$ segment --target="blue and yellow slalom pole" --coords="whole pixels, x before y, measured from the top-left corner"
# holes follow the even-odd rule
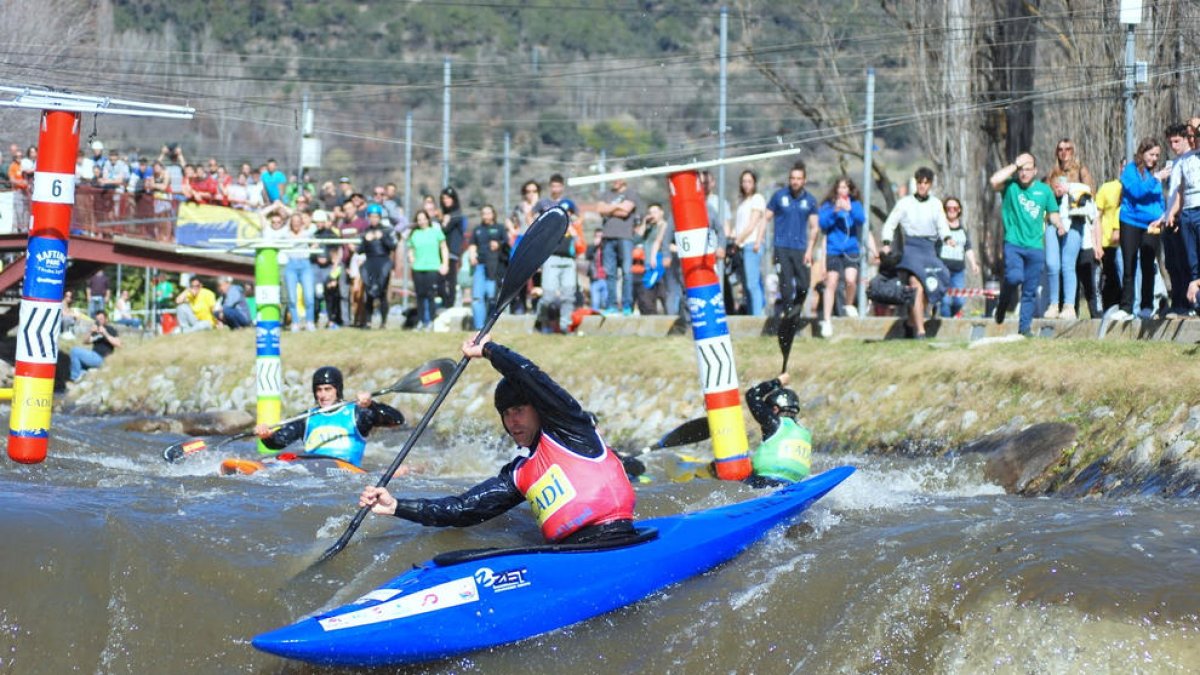
[[[33,186],[25,271],[20,306],[9,435],[7,453],[16,462],[29,464],[42,462],[47,455],[64,291],[68,262],[67,245],[75,195],[75,161],[79,140],[80,113],[46,109],[42,114]]]
[[[698,171],[691,170],[672,173],[668,180],[676,226],[676,241],[698,360],[701,383],[711,435],[717,477],[726,480],[741,480],[750,476],[752,468],[740,399],[739,386],[720,284],[715,271],[715,241],[710,236],[705,198]]]

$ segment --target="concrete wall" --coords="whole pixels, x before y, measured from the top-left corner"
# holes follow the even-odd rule
[[[593,315],[585,318],[579,330],[586,335],[621,335],[646,337],[691,334],[685,322],[672,316],[611,316]],[[1200,343],[1200,319],[1168,319],[1120,322],[1110,324],[1102,340],[1128,340],[1139,339],[1169,341],[1189,344]],[[965,341],[973,342],[985,338],[1000,338],[1016,335],[1016,320],[1000,325],[989,319],[937,319],[926,322],[927,335],[933,339]],[[904,338],[904,320],[897,317],[838,318],[833,319],[834,339],[877,340]],[[1034,319],[1032,326],[1033,334],[1042,338],[1097,339],[1101,325],[1101,320],[1079,320],[1073,321]],[[728,320],[729,332],[734,337],[774,335],[776,322],[761,317],[731,316]],[[503,315],[496,328],[506,334],[532,333],[534,329],[534,316]],[[796,337],[819,339],[817,319],[801,319]]]

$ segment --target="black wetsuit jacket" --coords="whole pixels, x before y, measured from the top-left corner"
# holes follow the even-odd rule
[[[353,401],[348,404],[355,407],[355,420],[358,431],[364,438],[368,437],[372,428],[386,426],[398,426],[404,424],[405,418],[400,411],[386,404],[373,401],[368,408],[360,408]],[[275,450],[282,450],[294,441],[303,439],[308,419],[301,419],[286,424],[279,428],[270,437],[261,440],[266,447]]]
[[[599,457],[606,451],[589,417],[574,398],[529,360],[502,345],[490,342],[485,346],[484,354],[496,369],[523,393],[540,416],[542,428],[573,451],[589,458]],[[448,526],[465,527],[480,523],[500,515],[525,501],[514,480],[515,467],[523,458],[517,457],[504,466],[496,477],[490,478],[459,495],[435,499],[397,499],[396,516],[428,526]],[[591,536],[579,537],[584,533],[595,534],[597,530],[618,529],[625,532],[632,528],[628,520],[585,528],[567,539],[576,542],[590,540]]]

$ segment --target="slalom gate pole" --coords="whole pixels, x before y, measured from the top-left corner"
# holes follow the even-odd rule
[[[10,430],[7,449],[10,458],[20,463],[41,463],[47,455],[53,403],[54,380],[58,359],[63,296],[66,279],[68,239],[75,197],[75,163],[80,131],[80,113],[45,109],[42,113],[33,186],[25,271],[20,306]]]
[[[280,299],[280,273],[278,261],[278,248],[258,248],[255,255],[256,349],[256,388],[257,394],[256,423],[272,425],[282,420],[282,383],[281,341],[282,329]],[[257,450],[262,454],[275,453],[258,440]]]
[[[711,236],[705,199],[698,171],[689,170],[670,174],[668,184],[676,228],[676,241],[696,349],[707,418],[710,429],[717,476],[726,480],[741,480],[747,478],[752,470],[733,354],[720,282],[715,272],[715,237]]]

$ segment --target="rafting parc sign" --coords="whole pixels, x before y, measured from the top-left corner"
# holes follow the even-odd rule
[[[259,237],[263,229],[262,217],[255,212],[212,205],[205,205],[186,202],[180,206],[175,227],[176,245],[215,248],[228,248],[228,243],[212,243],[213,239],[255,239]]]

